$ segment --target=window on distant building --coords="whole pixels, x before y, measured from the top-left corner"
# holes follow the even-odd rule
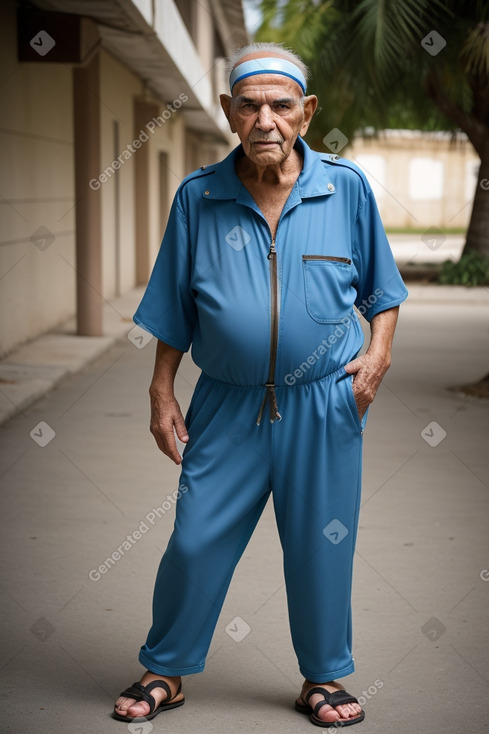
[[[409,195],[412,200],[438,200],[442,198],[443,194],[444,175],[443,162],[434,158],[422,157],[415,157],[410,161],[409,170]]]

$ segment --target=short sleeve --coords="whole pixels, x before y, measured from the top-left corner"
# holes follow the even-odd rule
[[[370,187],[366,183],[366,192],[358,211],[356,225],[356,230],[353,251],[353,260],[357,275],[355,286],[358,294],[354,304],[363,316],[369,321],[378,313],[397,306],[407,298],[408,293],[396,264]]]
[[[160,249],[146,289],[140,304],[133,318],[135,323],[165,343],[183,352],[187,352],[191,344],[196,318],[196,308],[191,289],[190,280],[191,271],[190,248],[186,218],[178,200],[178,192],[171,209],[168,223]]]

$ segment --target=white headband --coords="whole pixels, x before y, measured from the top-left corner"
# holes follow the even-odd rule
[[[247,77],[262,74],[279,74],[291,78],[301,87],[304,95],[306,91],[306,79],[297,65],[283,58],[269,57],[263,57],[244,62],[235,67],[231,72],[229,81],[231,92],[236,83]]]

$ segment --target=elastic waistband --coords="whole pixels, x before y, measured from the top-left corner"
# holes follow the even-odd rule
[[[274,387],[275,391],[280,391],[284,389],[294,389],[308,386],[333,379],[342,375],[348,375],[344,368],[344,364],[334,371],[328,374],[313,380],[306,381],[304,380],[297,380],[294,384],[288,385],[287,384],[279,385],[275,384]],[[202,371],[201,374],[201,378],[230,388],[254,390],[262,390],[266,387],[266,383],[251,385],[247,385],[232,383],[214,378]]]

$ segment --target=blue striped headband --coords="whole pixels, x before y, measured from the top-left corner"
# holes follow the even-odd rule
[[[273,57],[263,57],[244,62],[236,66],[231,72],[229,81],[231,93],[235,84],[245,78],[261,74],[279,74],[293,79],[301,88],[305,95],[307,85],[305,77],[299,68],[293,63],[283,58]]]

